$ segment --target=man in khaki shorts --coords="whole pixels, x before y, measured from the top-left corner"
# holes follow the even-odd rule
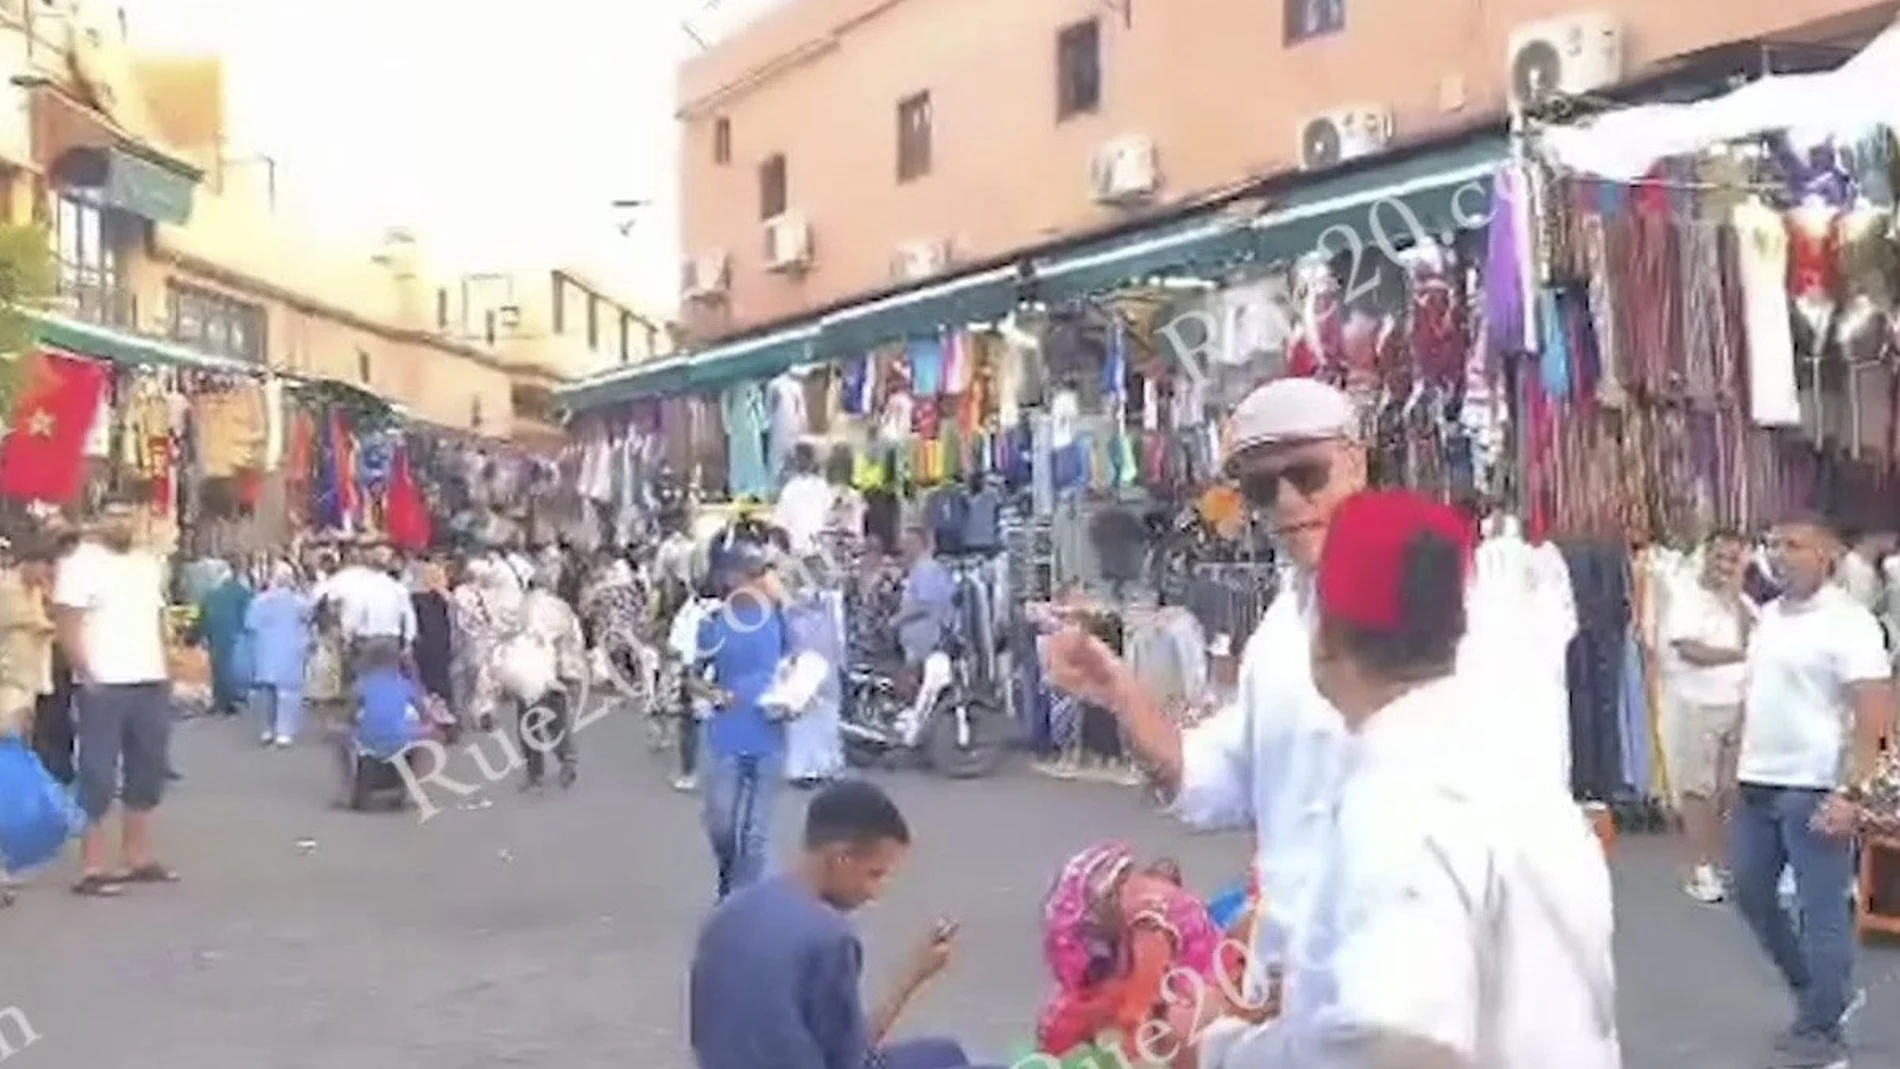
[[[1757,611],[1741,590],[1747,545],[1737,533],[1723,531],[1712,534],[1704,544],[1702,572],[1697,583],[1673,591],[1663,629],[1668,659],[1668,683],[1676,712],[1674,773],[1692,863],[1685,892],[1703,903],[1717,903],[1727,897],[1726,882],[1722,876],[1726,817],[1735,789],[1735,767],[1741,727],[1746,648]]]

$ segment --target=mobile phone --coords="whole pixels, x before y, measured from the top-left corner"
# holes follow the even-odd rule
[[[958,923],[952,919],[945,918],[937,920],[932,937],[933,942],[941,944],[950,941],[956,934],[959,928]]]

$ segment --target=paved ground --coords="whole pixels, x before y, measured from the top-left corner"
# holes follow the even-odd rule
[[[572,795],[530,799],[496,788],[492,808],[447,811],[425,826],[406,816],[327,813],[328,767],[318,752],[261,753],[235,724],[193,721],[181,730],[180,764],[189,777],[167,811],[169,856],[189,881],[110,901],[78,901],[58,889],[65,873],[47,873],[0,922],[0,1005],[19,1009],[0,1037],[26,1019],[42,1038],[6,1060],[8,1069],[335,1069],[497,1069],[510,1066],[664,1069],[684,1066],[682,965],[711,880],[689,800],[669,792],[635,725],[615,718],[593,727],[584,739],[584,780]],[[1034,907],[1057,859],[1089,840],[1117,833],[1181,858],[1192,881],[1213,886],[1239,867],[1245,844],[1229,837],[1187,837],[1122,789],[1043,780],[1019,771],[985,782],[958,785],[912,775],[891,778],[921,845],[890,900],[868,914],[874,982],[937,912],[963,920],[962,957],[910,1017],[909,1030],[948,1030],[997,1055],[1026,1034],[1041,989]],[[1618,857],[1622,1013],[1629,1069],[1753,1069],[1761,1043],[1787,1013],[1736,919],[1676,894],[1663,842],[1626,842]],[[1869,955],[1861,1066],[1900,1066],[1900,952]]]

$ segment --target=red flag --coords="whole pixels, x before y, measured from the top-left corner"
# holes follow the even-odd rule
[[[386,521],[388,541],[399,549],[414,552],[427,549],[431,539],[431,526],[425,503],[413,478],[406,450],[397,450],[387,497]]]
[[[18,372],[22,379],[9,432],[0,446],[0,495],[65,504],[79,497],[84,485],[84,449],[111,374],[106,366],[61,353],[42,350],[24,356]]]

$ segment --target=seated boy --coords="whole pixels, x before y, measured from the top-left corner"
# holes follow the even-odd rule
[[[736,892],[723,901],[701,929],[691,970],[689,1000],[690,1034],[698,1069],[956,1069],[970,1065],[959,1044],[944,1038],[885,1043],[903,1007],[948,961],[956,929],[949,921],[939,921],[914,956],[893,994],[870,1013],[862,1006],[859,985],[864,952],[848,914],[876,898],[908,847],[910,831],[894,803],[876,785],[845,779],[820,789],[808,807],[802,856],[793,869]]]
[[[431,717],[427,715],[429,698],[418,683],[403,672],[401,653],[392,647],[373,647],[365,651],[352,687],[355,710],[351,730],[338,739],[341,782],[338,804],[347,807],[356,801],[357,760],[363,755],[383,762],[414,759],[422,755],[409,749],[416,744],[435,737]]]

